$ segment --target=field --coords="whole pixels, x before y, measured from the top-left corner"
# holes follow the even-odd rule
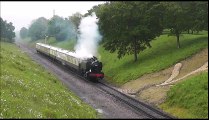
[[[161,105],[161,108],[174,115],[179,117],[180,118],[208,118],[208,72],[205,72],[189,78],[188,78],[175,86],[172,87],[168,93],[168,97],[166,100],[166,102]]]
[[[1,63],[1,81],[0,85],[1,89],[1,97],[0,118],[97,118],[97,112],[93,108],[86,104],[81,101],[75,94],[71,92],[53,75],[48,72],[42,67],[30,59],[25,53],[20,51],[20,50],[16,45],[8,43],[1,42],[1,57],[0,55]]]

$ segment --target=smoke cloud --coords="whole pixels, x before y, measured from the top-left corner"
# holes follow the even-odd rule
[[[88,16],[82,19],[80,25],[79,24],[79,29],[80,35],[78,36],[78,40],[76,45],[74,49],[75,49],[76,55],[78,57],[83,58],[87,58],[95,56],[97,56],[97,47],[99,42],[101,41],[102,37],[99,32],[97,23],[98,21],[98,19],[96,19],[96,16],[94,12],[91,16]]]

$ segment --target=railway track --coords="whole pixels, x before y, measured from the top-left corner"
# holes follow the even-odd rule
[[[83,80],[88,81],[88,82],[93,84],[100,89],[116,98],[118,100],[129,106],[130,108],[134,109],[136,113],[142,113],[148,117],[152,119],[156,118],[159,119],[170,119],[175,118],[160,110],[158,109],[141,101],[137,100],[136,99],[129,96],[117,90],[112,87],[101,81],[100,81],[97,83],[93,83],[88,80],[84,77],[79,75],[77,72],[73,71],[68,67],[63,65],[64,69],[66,69],[71,73],[76,76],[82,79]],[[54,60],[50,59],[50,61],[56,64],[60,64],[59,61]],[[47,55],[41,54],[47,58],[51,58],[47,56],[45,56]]]
[[[159,119],[174,119],[174,117],[166,113],[161,110],[154,107],[142,101],[136,100],[136,99],[129,96],[119,91],[112,87],[101,81],[96,82],[98,83],[94,83],[95,86],[107,93],[111,95],[122,102],[127,105],[131,108],[133,109],[138,113],[142,113],[146,115],[148,117],[152,119],[156,118]],[[79,75],[75,72],[73,71],[69,71],[78,77],[84,80],[89,82],[89,80],[88,80],[84,77]]]
[[[158,109],[152,106],[147,104],[142,101],[136,100],[136,99],[129,96],[123,93],[121,93],[121,92],[106,84],[102,82],[98,82],[98,85],[97,86],[104,91],[113,96],[122,102],[126,104],[130,107],[134,109],[137,112],[145,114],[146,116],[152,119],[156,118],[159,119],[173,119],[174,117],[169,115],[161,110]]]

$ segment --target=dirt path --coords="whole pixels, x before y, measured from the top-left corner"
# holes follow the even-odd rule
[[[174,83],[184,79],[189,76],[197,73],[200,72],[208,70],[208,60],[204,65],[197,69],[193,71],[182,77],[178,79],[174,80],[173,79],[179,74],[180,70],[181,67],[179,66],[177,67],[175,66],[171,76],[170,78],[161,84],[159,85],[155,85],[158,86],[169,85],[174,84]],[[180,64],[182,63],[177,63]]]
[[[129,82],[122,86],[119,90],[132,96],[138,99],[142,99],[154,105],[157,105],[161,103],[165,100],[166,94],[167,92],[173,84],[177,83],[182,80],[192,75],[197,74],[200,72],[204,71],[208,71],[208,48],[206,48],[198,53],[180,62],[173,66],[158,72],[153,73],[145,75],[136,80]]]

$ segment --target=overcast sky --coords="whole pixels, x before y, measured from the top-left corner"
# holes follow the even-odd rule
[[[66,2],[68,1],[55,2],[57,1],[52,2],[48,1],[42,2],[34,2],[36,1],[30,2],[21,1],[17,2],[1,1],[0,4],[0,13],[2,14],[0,14],[3,19],[3,20],[7,20],[7,22],[12,22],[15,27],[15,31],[19,31],[22,27],[24,27],[28,28],[31,23],[31,21],[40,17],[44,17],[48,19],[50,19],[53,15],[53,10],[55,10],[55,15],[57,15],[63,17],[67,17],[77,12],[79,12],[82,14],[84,14],[88,12],[86,11],[90,9],[95,5],[105,3],[101,1],[89,1],[85,2],[83,1],[75,2],[77,1],[72,1]]]

